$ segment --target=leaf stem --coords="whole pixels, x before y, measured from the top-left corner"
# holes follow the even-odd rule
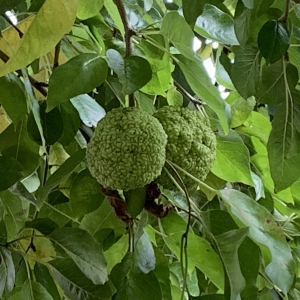
[[[29,75],[28,76],[29,80],[32,86],[35,88],[45,97],[47,96],[47,91],[43,86],[44,84],[39,82]],[[0,59],[5,63],[11,58],[7,55],[0,49]],[[22,74],[21,70],[16,70],[18,76],[22,76]]]
[[[130,27],[126,14],[126,11],[124,6],[122,0],[113,0],[117,8],[123,24],[125,32],[125,39],[126,53],[125,57],[127,57],[131,55],[132,53],[132,48],[131,37],[137,33]],[[134,95],[133,93],[131,94],[129,94],[129,106],[135,106],[135,102]]]
[[[174,84],[175,86],[181,94],[185,97],[191,102],[197,106],[198,105],[203,105],[202,101],[201,101],[198,99],[194,97],[190,94],[176,81],[174,81]]]
[[[48,203],[49,202],[44,202],[45,206],[46,205],[55,211],[59,213],[75,223],[80,224],[81,224],[80,222],[76,220],[64,213],[57,209],[53,206]]]
[[[20,29],[16,26],[15,25],[8,16],[4,13],[5,14],[0,15],[15,29],[18,33],[20,38],[22,38],[24,34]]]

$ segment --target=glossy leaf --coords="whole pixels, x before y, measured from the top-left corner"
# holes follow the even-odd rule
[[[196,23],[195,31],[205,37],[214,40],[218,42],[223,43],[234,45],[240,45],[235,35],[234,28],[234,23],[232,17],[213,5],[205,4],[202,14],[197,18]]]
[[[148,61],[141,57],[135,56],[130,56],[123,59],[121,55],[115,50],[111,49],[106,52],[108,60],[109,67],[114,70],[117,74],[119,79],[123,86],[122,90],[124,94],[131,94],[135,91],[141,88],[145,85],[150,81],[152,76],[152,72],[151,67]]]
[[[115,290],[109,282],[104,285],[95,285],[87,278],[84,275],[71,258],[59,258],[51,261],[50,263],[53,274],[58,283],[68,297],[75,300],[80,300],[84,299],[89,300],[110,300]]]
[[[30,228],[35,229],[42,233],[42,234],[47,235],[51,233],[56,229],[58,228],[58,226],[55,222],[48,218],[37,218],[31,221],[27,221],[25,224],[25,228]]]
[[[231,215],[238,220],[241,225],[249,227],[249,236],[259,245],[263,255],[266,267],[265,271],[271,280],[286,294],[292,285],[296,269],[295,267],[295,263],[292,257],[291,250],[287,243],[282,230],[272,215],[263,207],[246,195],[236,190],[227,189],[220,192]]]
[[[70,190],[70,198],[69,203],[72,210],[72,214],[75,219],[82,217],[82,216],[94,211],[99,208],[99,206],[103,203],[104,197],[100,191],[99,184],[95,178],[91,176],[91,175],[87,168],[78,174],[73,180]]]
[[[245,99],[256,94],[257,87],[258,83],[259,71],[260,56],[259,52],[257,48],[252,46],[247,46],[244,48],[240,48],[235,54],[235,60],[231,68],[231,72],[230,77],[231,75],[232,82],[237,90]]]
[[[4,218],[7,234],[7,240],[10,241],[14,239],[27,220],[29,212],[29,207],[30,205],[28,201],[23,200],[17,196],[13,194],[7,190],[0,192],[1,203],[3,204],[1,206],[4,211]]]
[[[288,90],[286,100],[276,111],[272,125],[272,129],[268,143],[268,153],[270,164],[271,174],[275,184],[275,190],[280,191],[288,187],[298,179],[300,175],[300,172],[297,166],[300,162],[300,156],[299,152],[300,146],[300,128],[299,124],[300,118],[300,92],[296,91],[292,93]]]
[[[47,111],[51,110],[59,104],[67,101],[76,96],[90,92],[95,88],[103,83],[106,78],[108,70],[106,61],[96,54],[88,53],[84,53],[73,58],[64,64],[56,68],[49,79],[49,88],[47,100]]]
[[[244,228],[242,229],[235,229],[224,233],[215,237],[217,244],[224,266],[229,282],[230,286],[225,289],[230,299],[238,299],[242,291],[245,287],[246,283],[241,271],[238,256],[238,249],[248,233],[248,228]]]
[[[175,57],[179,58],[178,64],[184,75],[186,80],[196,95],[201,99],[205,101],[210,108],[214,110],[218,117],[224,132],[228,133],[228,121],[225,112],[225,105],[216,88],[212,85],[210,80],[204,68],[200,59],[196,59],[190,60],[181,55]]]
[[[134,218],[142,212],[146,199],[146,192],[145,188],[141,188],[139,189],[131,190],[124,192],[125,199],[128,213],[130,214],[132,218]]]
[[[0,91],[1,89],[0,98],[0,103],[4,108],[7,113],[13,122],[16,124],[24,117],[27,112],[27,106],[24,87],[22,82],[14,73],[10,73],[5,76],[0,78]]]
[[[242,140],[236,132],[230,130],[227,136],[220,134],[217,135],[217,145],[216,158],[212,168],[212,172],[220,178],[230,182],[242,182],[248,185],[253,185],[253,181],[251,177],[250,170],[250,159],[249,152],[245,145],[243,144]]]
[[[6,190],[6,189],[10,187],[23,177],[23,168],[21,164],[16,160],[12,158],[1,156],[0,157],[0,191]]]
[[[46,0],[20,41],[17,50],[6,64],[0,69],[0,77],[9,73],[15,70],[21,69],[43,55],[45,55],[53,49],[66,33],[68,33],[72,27],[75,20],[77,8],[77,0]]]
[[[135,266],[142,272],[146,274],[147,274],[155,268],[155,256],[153,247],[151,243],[148,235],[146,231],[143,231],[143,233],[137,242],[134,251]]]
[[[85,149],[81,149],[64,162],[56,172],[49,177],[44,186],[40,187],[36,193],[36,196],[39,201],[39,205],[42,205],[45,200],[52,189],[53,189],[76,168],[82,161],[85,157]]]
[[[191,29],[185,21],[183,17],[176,12],[169,12],[164,18],[160,32],[168,38],[173,44],[186,58],[191,59],[195,58],[195,54],[192,48],[194,35]]]
[[[15,269],[11,254],[11,252],[4,247],[0,246],[0,297],[12,291],[13,288],[15,283]]]
[[[57,244],[63,248],[66,252],[73,260],[80,270],[95,284],[104,284],[108,280],[106,266],[106,262],[103,254],[101,245],[91,236],[85,231],[81,229],[77,228],[70,228],[66,227],[54,230],[48,237]],[[88,247],[82,247],[83,244],[88,245]]]
[[[98,14],[104,3],[104,0],[99,0],[86,2],[85,0],[78,0],[78,3],[77,18],[84,20],[92,17]]]
[[[39,264],[41,263],[36,262],[34,268],[34,274],[37,282],[41,284],[48,292],[48,293],[52,296],[53,300],[60,300],[61,298],[59,294],[58,290],[52,276],[51,275],[48,269],[45,265]]]
[[[132,299],[147,300],[162,300],[162,296],[160,286],[158,280],[153,272],[146,274],[142,273],[137,269],[133,267],[133,257],[132,253],[128,253],[122,261],[121,263],[117,264],[114,268],[111,273],[111,279],[113,283],[117,289],[117,292],[114,296],[114,300],[128,300]]]
[[[63,120],[60,112],[58,108],[54,108],[51,112],[46,113],[46,102],[42,102],[44,103],[40,103],[38,111],[41,129],[42,129],[43,137],[45,140],[46,145],[53,145],[61,136],[63,132]],[[33,112],[31,112],[28,119],[27,127],[29,135],[31,139],[40,145],[44,145],[41,137],[40,131],[36,122],[36,119]]]
[[[279,61],[271,65],[267,66],[267,65],[263,66],[261,80],[259,86],[258,101],[262,103],[271,104],[278,104],[284,101],[286,97],[286,79],[290,90],[294,89],[299,79],[297,68],[290,64],[285,65],[280,59]]]
[[[289,47],[289,36],[287,31],[282,23],[278,21],[274,20],[270,20],[262,27],[259,33],[258,38],[258,46],[261,53],[268,63],[274,63],[280,59],[287,51]]]
[[[0,150],[3,156],[12,158],[14,160],[16,159],[23,167],[23,176],[28,176],[33,173],[36,169],[39,163],[39,146],[29,138],[26,124],[27,120],[23,119],[16,127],[12,123],[0,136]]]
[[[102,119],[105,115],[105,111],[93,98],[86,94],[85,94],[74,97],[70,100],[73,105],[77,110],[82,121],[86,126],[90,127],[94,126],[95,127],[100,119]]]

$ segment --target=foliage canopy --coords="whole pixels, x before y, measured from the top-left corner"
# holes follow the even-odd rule
[[[113,300],[123,299],[138,300],[300,300],[299,264],[300,200],[300,5],[298,0],[176,0],[172,2],[159,0],[0,0],[0,298],[6,300],[30,299]],[[189,107],[208,118],[217,141],[216,158],[204,182],[185,171],[185,166],[167,162],[166,173],[173,173],[174,190],[164,189],[155,183],[133,190],[119,191],[102,188],[86,167],[86,148],[100,119],[114,108],[134,106],[151,115],[164,106]],[[178,173],[198,184],[195,188],[184,187]],[[213,80],[208,75],[204,64],[210,60],[216,69]],[[195,49],[195,41],[201,42],[199,49]]]

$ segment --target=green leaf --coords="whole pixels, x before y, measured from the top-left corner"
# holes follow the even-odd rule
[[[17,50],[6,64],[0,69],[0,77],[1,77],[11,72],[25,67],[38,58],[45,55],[53,49],[65,34],[68,34],[73,25],[76,17],[77,5],[77,0],[46,0],[45,2],[33,20],[28,29],[20,40],[20,44]]]
[[[236,7],[234,18],[234,28],[236,36],[240,44],[240,45],[244,47],[246,45],[249,38],[251,27],[251,20],[252,10],[249,9],[248,5],[245,4],[245,1],[241,0],[239,0]]]
[[[236,91],[234,91],[230,93],[230,95],[226,98],[226,102],[230,104],[231,108],[232,119],[231,122],[231,128],[234,128],[242,125],[248,118],[253,110],[254,107],[256,103],[254,97],[251,97],[246,100],[241,97]]]
[[[39,146],[30,139],[28,135],[27,128],[27,120],[23,119],[16,127],[12,124],[8,127],[7,127],[5,131],[0,134],[0,150],[3,156],[10,157],[14,160],[16,159],[23,167],[23,176],[28,176],[33,173],[36,169],[39,163]]]
[[[236,229],[228,231],[220,235],[214,236],[218,247],[228,278],[230,287],[225,288],[225,292],[230,299],[238,299],[241,293],[245,286],[245,280],[242,274],[238,257],[238,249],[245,238],[248,234],[248,228],[241,229]]]
[[[77,18],[84,20],[92,17],[98,14],[104,3],[104,0],[99,0],[86,2],[85,0],[78,0]]]
[[[34,269],[34,274],[37,282],[41,284],[48,292],[51,296],[52,296],[53,300],[61,300],[61,298],[58,291],[55,283],[52,276],[51,276],[49,271],[47,267],[37,262],[35,262]]]
[[[238,250],[238,254],[240,266],[243,276],[246,282],[246,286],[243,290],[241,294],[242,300],[256,299],[258,294],[258,289],[256,285],[257,278],[259,273],[260,263],[260,249],[251,239],[247,237],[240,246]]]
[[[8,299],[13,300],[21,300],[25,299],[32,300],[41,300],[39,299],[48,300],[53,300],[52,296],[48,293],[46,289],[40,283],[32,281],[28,279],[23,285],[21,291],[18,292]]]
[[[188,267],[190,272],[196,267],[200,269],[215,285],[221,289],[225,288],[224,287],[224,275],[221,261],[219,256],[215,252],[211,245],[207,241],[191,232],[190,232],[188,236],[188,245],[187,249],[188,255]],[[180,245],[182,236],[186,229],[186,222],[178,215],[174,213],[169,213],[167,217],[161,219],[161,223],[163,231],[163,233],[168,236],[163,238],[168,248],[175,254],[178,259],[180,259],[180,253],[181,249]]]
[[[259,52],[257,48],[252,46],[247,46],[244,48],[240,48],[235,54],[235,60],[233,64],[232,64],[230,77],[237,91],[246,99],[253,95],[257,94],[256,93],[258,83],[260,58]]]
[[[258,38],[258,46],[261,53],[268,63],[274,63],[280,59],[287,51],[289,47],[289,37],[288,33],[283,24],[279,21],[274,20],[270,20],[264,24],[259,33]]]
[[[48,235],[58,228],[58,226],[55,222],[48,218],[36,218],[31,221],[27,221],[25,224],[25,228],[30,228],[38,230],[40,232],[45,235]]]
[[[193,32],[189,26],[186,22],[184,18],[174,11],[175,12],[170,12],[166,14],[163,20],[161,28],[161,34],[165,35],[181,53],[183,55],[187,58],[192,59],[196,56],[193,50],[193,44],[194,36]]]
[[[216,158],[212,168],[212,172],[217,176],[227,181],[232,182],[241,182],[253,186],[253,182],[250,171],[250,159],[249,152],[247,148],[238,134],[232,130],[230,130],[227,136],[223,135],[220,132],[217,136],[217,143]]]
[[[183,102],[183,97],[181,93],[177,91],[175,87],[172,87],[168,90],[167,95],[167,100],[169,105],[172,106],[182,106]]]
[[[155,259],[154,250],[149,238],[149,237],[146,231],[144,229],[143,233],[137,242],[134,251],[134,255],[135,267],[136,267],[142,272],[146,274],[153,270],[154,270],[156,261]]]
[[[0,191],[6,190],[6,189],[10,187],[23,177],[23,168],[21,164],[16,160],[12,158],[3,156],[0,156]]]
[[[25,94],[24,86],[22,82],[14,73],[10,73],[5,76],[0,78],[0,88],[1,92],[0,97],[0,103],[4,108],[7,113],[13,122],[16,124],[22,119],[27,112],[27,106]]]
[[[267,146],[270,165],[271,174],[275,184],[275,190],[280,191],[288,187],[298,179],[300,175],[300,169],[296,166],[300,164],[300,153],[299,155],[300,143],[300,93],[298,90],[291,93],[289,89],[285,101],[276,111],[272,124],[272,129]]]
[[[117,8],[114,2],[110,0],[104,0],[104,5],[107,11],[113,20],[115,24],[115,25],[120,31],[123,37],[125,34],[125,32],[122,20],[119,13]]]
[[[266,117],[259,113],[253,110],[248,119],[244,122],[243,126],[241,126],[235,129],[235,131],[241,132],[247,135],[252,136],[259,138],[261,142],[265,145],[267,145],[268,140],[270,132],[271,132],[271,125],[270,121]]]
[[[225,111],[225,104],[218,91],[214,85],[212,85],[211,80],[208,76],[206,71],[200,60],[196,58],[192,60],[188,59],[181,55],[177,55],[176,57],[179,61],[177,62],[191,88],[197,96],[201,99],[216,113],[218,117],[222,127],[225,133],[227,133],[229,128],[228,124],[228,120]]]
[[[0,14],[4,14],[7,11],[11,10],[15,8],[24,1],[22,0],[0,0]]]
[[[108,70],[107,64],[105,60],[96,54],[88,53],[84,53],[73,58],[64,64],[54,69],[54,70],[49,80],[49,87],[47,101],[47,111],[51,110],[59,104],[67,101],[76,96],[90,92],[104,82],[106,78]]]
[[[82,161],[85,157],[85,149],[82,149],[78,151],[64,162],[55,173],[50,176],[46,182],[46,184],[38,189],[36,193],[36,197],[39,201],[39,205],[42,206],[43,203],[46,199],[48,195],[51,191],[53,189],[75,169]]]
[[[131,190],[124,192],[125,199],[127,208],[127,212],[131,215],[132,218],[134,218],[142,212],[146,200],[146,196],[147,196],[145,188],[138,188],[140,189]]]
[[[61,115],[63,122],[63,132],[61,136],[58,141],[60,143],[64,146],[68,146],[73,140],[80,126],[80,119],[78,111],[75,108],[70,102],[65,102],[61,104],[60,103],[59,107]]]
[[[129,300],[133,299],[146,300],[162,300],[162,296],[160,286],[158,280],[155,275],[152,271],[147,274],[143,273],[133,266],[133,253],[128,253],[122,261],[121,263],[117,264],[114,268],[111,273],[111,279],[113,283],[117,289],[117,292],[114,296],[114,300]]]
[[[249,236],[259,245],[263,255],[266,267],[265,270],[270,279],[286,294],[290,288],[293,282],[296,270],[295,266],[295,262],[292,256],[290,247],[288,245],[282,230],[272,215],[263,207],[246,195],[238,191],[229,189],[221,190],[221,194],[230,214],[244,226],[249,227]]]
[[[225,13],[221,10],[215,6],[209,4],[205,4],[202,14],[197,18],[196,22],[195,31],[201,35],[205,37],[216,41],[225,44],[236,45],[240,45],[235,35],[234,28],[234,23],[232,17],[228,14]]]
[[[95,211],[91,213],[85,215],[82,220],[80,226],[80,228],[84,229],[87,231],[92,235],[93,235],[101,229],[104,228],[109,228],[114,229],[123,228],[126,226],[125,225],[121,220],[116,217],[114,212],[111,206],[109,205],[108,201],[104,201],[100,207]]]
[[[24,199],[29,201],[29,202],[37,207],[38,207],[38,203],[37,200],[33,194],[29,192],[27,188],[26,188],[22,182],[17,182],[9,189],[12,193],[18,196],[20,196]]]
[[[111,300],[113,294],[115,290],[109,282],[104,285],[95,285],[87,278],[84,275],[81,271],[73,261],[72,259],[66,258],[60,258],[51,261],[50,263],[53,274],[58,283],[63,290],[67,296],[74,300]]]
[[[46,145],[52,145],[59,139],[63,132],[63,120],[60,111],[56,106],[51,112],[46,113],[46,101],[40,103],[38,114],[39,113],[40,124],[42,128],[43,136],[45,140]],[[34,116],[34,112],[31,112],[28,119],[27,127],[29,135],[33,141],[40,145],[43,145],[39,129]]]
[[[162,294],[162,299],[165,300],[172,300],[170,281],[170,275],[169,266],[167,258],[164,254],[159,248],[155,247],[154,248],[155,255],[156,261],[155,268],[153,271],[157,278],[159,282],[161,288]]]
[[[30,206],[29,202],[21,199],[7,190],[0,193],[0,203],[4,208],[4,219],[7,232],[7,240],[10,241],[14,239],[18,233],[20,229],[24,226],[25,221],[27,221],[29,210],[29,206]]]
[[[151,79],[152,75],[151,67],[148,61],[141,57],[135,56],[129,56],[124,59],[119,52],[113,49],[109,49],[106,54],[108,61],[109,67],[117,73],[119,79],[123,86],[122,92],[125,94],[130,94],[146,85]]]
[[[0,297],[12,291],[13,288],[15,283],[15,267],[12,259],[11,252],[4,247],[0,246]]]
[[[70,198],[69,203],[72,210],[72,214],[73,218],[77,219],[81,217],[98,209],[103,202],[104,198],[103,194],[100,191],[99,184],[95,178],[91,175],[88,169],[85,169],[78,174],[73,180],[70,190]]]
[[[74,228],[67,227],[54,230],[48,237],[57,244],[63,248],[66,252],[73,260],[81,271],[95,284],[104,284],[108,280],[106,266],[106,262],[103,254],[101,245],[91,236],[86,231],[79,228]],[[82,245],[86,245],[89,247],[82,247]]]
[[[195,24],[196,20],[198,17],[203,12],[204,4],[205,6],[205,1],[191,0],[186,0],[182,2],[182,6],[183,14],[187,23],[192,26]]]
[[[259,102],[269,104],[278,104],[284,101],[286,97],[286,79],[289,86],[290,91],[294,89],[299,79],[298,72],[296,67],[289,63],[286,65],[281,59],[279,61],[271,65],[264,65],[262,69],[261,81],[259,85],[258,100]]]
[[[93,98],[86,94],[85,94],[74,97],[70,100],[74,107],[76,108],[83,123],[89,127],[96,126],[99,120],[103,118],[105,115],[105,111]]]

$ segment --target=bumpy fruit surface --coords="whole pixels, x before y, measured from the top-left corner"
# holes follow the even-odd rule
[[[201,115],[199,112],[186,108],[171,106],[165,106],[156,112],[154,115],[161,123],[168,136],[168,141],[166,149],[166,159],[174,163],[192,175],[200,180],[204,180],[209,172],[215,157],[216,147],[216,138],[210,127],[209,120]],[[175,189],[177,188],[164,170],[161,175],[156,181],[165,188],[170,189]],[[181,172],[178,172],[187,188],[193,188],[197,183]],[[178,180],[174,173],[167,164],[165,166],[177,181]]]
[[[94,135],[88,145],[86,154],[88,167],[91,173],[104,188],[114,189],[129,190],[143,187],[157,178],[161,173],[165,160],[167,137],[160,122],[155,118],[143,111],[134,107],[128,108],[117,108],[107,113],[105,117],[99,121],[95,130]]]

